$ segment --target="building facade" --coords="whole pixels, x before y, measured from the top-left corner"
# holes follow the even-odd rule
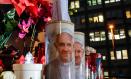
[[[72,22],[75,24],[75,30],[78,31],[84,32],[86,36],[85,37],[86,46],[90,46],[95,48],[97,51],[97,52],[102,54],[103,55],[102,60],[103,58],[104,76],[104,78],[107,79],[130,79],[131,75],[131,67],[130,69],[131,63],[131,21],[131,0],[70,0],[69,3],[69,13],[71,17]]]

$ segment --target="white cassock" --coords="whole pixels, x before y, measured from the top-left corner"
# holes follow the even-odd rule
[[[68,12],[68,0],[53,0],[52,3],[53,1],[52,14],[52,20],[63,21],[63,20],[66,21],[70,21],[70,18]]]

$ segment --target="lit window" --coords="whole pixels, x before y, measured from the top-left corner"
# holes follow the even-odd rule
[[[131,18],[131,11],[126,11],[126,18]]]
[[[111,3],[116,1],[114,0],[110,0]]]
[[[91,2],[91,1],[88,0],[89,7],[90,6],[92,5]]]
[[[72,1],[70,7],[70,9],[74,9],[75,7],[74,1]]]
[[[126,38],[124,29],[119,29],[121,30],[115,30],[114,33],[114,39],[116,40],[122,39]],[[113,35],[110,31],[108,34],[109,38],[109,40],[112,40],[113,38],[112,34]]]
[[[96,0],[92,0],[92,5],[96,5],[97,4]]]
[[[95,41],[100,41],[100,33],[99,32],[95,32]]]
[[[94,41],[94,33],[90,33],[89,35],[90,37],[90,41]]]
[[[90,7],[91,6],[102,4],[102,0],[87,0]]]
[[[71,11],[68,12],[70,13],[68,14],[73,15],[73,12]]]
[[[116,40],[120,39],[120,38],[119,34],[115,34],[114,36]]]
[[[90,33],[89,35],[90,37],[90,41],[104,41],[106,39],[105,32],[103,31],[101,31],[99,32]]]
[[[121,0],[116,0],[116,2],[117,2]]]
[[[111,60],[115,60],[115,56],[113,51],[110,52],[111,58]]]
[[[94,23],[99,22],[97,15],[95,18],[94,16]]]
[[[101,32],[101,41],[105,40],[106,39],[105,32]]]
[[[131,30],[129,30],[128,33],[131,38]]]
[[[102,56],[102,59],[105,60],[106,60],[106,56]]]
[[[120,39],[124,39],[126,36],[125,37],[125,33],[124,29],[121,29],[120,32]]]
[[[78,12],[77,8],[76,10],[75,8],[74,12]]]
[[[89,15],[89,22],[92,23],[92,22],[95,23],[103,22],[104,20],[104,18],[102,14],[92,14],[94,15]]]
[[[93,18],[89,18],[89,21],[90,23],[93,22]]]
[[[104,76],[109,76],[109,74],[106,70],[104,73]]]
[[[112,40],[113,37],[111,32],[108,33],[109,40]]]
[[[127,50],[122,50],[123,59],[128,59],[128,57]]]
[[[109,0],[105,0],[105,3],[109,3]]]
[[[101,0],[97,0],[98,4],[102,4],[102,1]]]
[[[121,0],[105,0],[105,3],[112,3],[120,1]]]
[[[103,15],[99,15],[98,18],[99,16],[99,22],[103,22],[104,20]]]
[[[79,1],[75,1],[75,8],[80,8],[80,6]]]
[[[122,59],[122,56],[121,51],[116,51],[116,58],[118,59]]]
[[[118,30],[115,30],[115,32],[114,36],[116,40],[120,39],[119,32]]]
[[[85,23],[85,18],[82,18],[81,21],[82,24]]]

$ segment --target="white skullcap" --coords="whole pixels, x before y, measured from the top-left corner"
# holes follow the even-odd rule
[[[69,34],[73,37],[74,37],[74,24],[70,22],[64,21],[55,21],[48,23],[46,26],[46,35],[47,35],[49,39],[53,39],[53,37],[64,32],[68,33]]]
[[[87,45],[85,49],[86,51],[86,55],[89,55],[91,53],[96,53],[96,50],[93,48],[88,46]]]
[[[84,49],[85,41],[85,34],[81,32],[75,32],[74,39],[75,42],[79,42],[82,46]]]
[[[68,33],[69,34],[73,37],[74,36],[74,32],[73,28],[69,28],[68,26],[61,26],[60,29],[60,33]]]

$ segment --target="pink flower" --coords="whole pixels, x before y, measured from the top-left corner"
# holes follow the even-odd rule
[[[19,36],[22,40],[25,36],[29,31],[30,30],[28,30],[31,25],[33,22],[34,21],[30,18],[29,18],[27,23],[26,24],[25,20],[23,20],[21,25],[19,22],[18,27],[22,30],[19,32]]]

